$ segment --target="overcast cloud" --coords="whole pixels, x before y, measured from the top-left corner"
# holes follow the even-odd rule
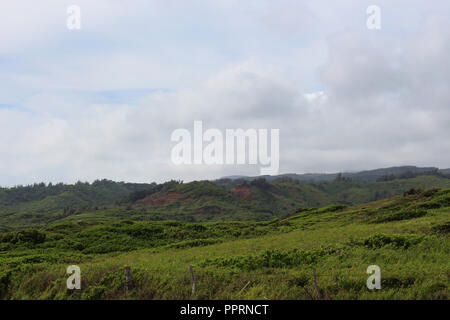
[[[193,120],[202,120],[205,128],[280,128],[280,173],[329,172],[359,170],[398,165],[450,167],[450,2],[442,0],[430,2],[401,0],[397,1],[235,1],[231,0],[197,1],[129,1],[101,0],[95,1],[17,0],[0,4],[0,185],[6,186],[44,181],[59,182],[91,181],[104,178],[116,180],[147,182],[152,181],[210,179],[237,174],[258,175],[260,166],[232,166],[172,165],[170,155],[173,144],[170,140],[171,133],[178,128],[193,129]],[[70,31],[66,28],[66,7],[72,3],[81,7],[82,30]],[[368,30],[366,8],[372,4],[380,6],[382,14],[382,30]]]

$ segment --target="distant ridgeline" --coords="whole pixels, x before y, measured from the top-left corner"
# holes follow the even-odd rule
[[[368,182],[385,181],[396,179],[412,178],[421,175],[435,175],[450,178],[450,169],[441,169],[434,167],[398,166],[400,167],[379,168],[381,169],[368,170],[357,172],[329,173],[317,173],[295,174],[284,174],[273,176],[258,176],[254,177],[244,176],[231,176],[222,178],[216,181],[219,183],[228,183],[230,180],[235,181],[249,181],[261,178],[264,178],[268,181],[283,179],[290,179],[308,183],[311,182],[317,182],[332,181],[336,179],[343,178]]]
[[[407,190],[421,188],[450,188],[450,170],[440,170],[436,168],[422,168],[407,166],[351,173],[323,174],[290,174],[262,177],[235,177],[225,178],[214,181],[195,181],[187,183],[172,180],[162,184],[150,183],[130,183],[99,180],[92,183],[79,182],[73,185],[59,184],[38,184],[8,188],[0,188],[0,232],[33,227],[43,227],[58,221],[108,221],[120,219],[139,220],[174,220],[195,222],[233,220],[250,220],[259,221],[285,217],[305,208],[320,207],[334,204],[349,205],[365,203],[403,194]]]

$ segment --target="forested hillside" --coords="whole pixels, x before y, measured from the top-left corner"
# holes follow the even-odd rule
[[[260,221],[286,217],[306,208],[322,207],[333,204],[352,205],[374,201],[402,194],[412,188],[450,188],[450,179],[433,175],[373,182],[367,182],[340,177],[331,182],[303,183],[287,178],[280,179],[269,182],[263,178],[237,183],[233,181],[225,182],[197,181],[186,183],[179,181],[171,181],[161,184],[135,184],[107,181],[97,181],[92,184],[80,183],[73,185],[38,185],[0,190],[0,232],[15,230],[23,228],[37,227],[41,228],[58,221],[103,221],[121,219],[158,221],[163,220],[173,220],[195,222],[232,220],[237,221],[249,220]]]

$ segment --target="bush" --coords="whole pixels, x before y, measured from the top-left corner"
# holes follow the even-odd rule
[[[24,231],[13,232],[2,235],[0,235],[0,242],[5,242],[13,244],[30,244],[35,245],[44,242],[46,237],[45,233],[43,233],[37,230],[22,230]]]
[[[435,209],[450,206],[450,195],[449,193],[445,193],[443,194],[435,197],[430,200],[422,202],[416,206],[417,208],[430,209]]]
[[[306,264],[308,265],[317,263],[320,258],[325,255],[334,252],[331,250],[325,250],[325,249],[310,251],[295,249],[287,251],[273,250],[269,250],[257,255],[246,255],[229,258],[219,258],[211,260],[205,260],[202,264],[203,266],[212,265],[223,267],[231,267],[249,271],[264,268],[288,268]]]
[[[308,285],[310,281],[310,279],[305,275],[300,275],[288,280],[289,285],[291,286],[304,287]]]
[[[99,300],[104,298],[106,291],[106,287],[102,285],[97,285],[99,286],[94,286],[89,289],[89,291],[83,293],[82,295],[82,299],[87,300]]]
[[[435,226],[432,228],[432,232],[439,235],[448,235],[450,232],[450,222],[443,223],[445,224]]]
[[[372,221],[374,223],[379,223],[395,221],[407,220],[409,219],[418,218],[427,215],[427,211],[425,210],[411,209],[406,209],[408,210],[403,210],[395,212],[390,212],[384,213],[379,216],[375,217]]]
[[[223,241],[224,240],[216,239],[199,239],[197,240],[190,240],[182,241],[177,243],[171,244],[166,247],[170,248],[174,248],[178,249],[194,247],[205,246],[218,243]]]
[[[389,246],[398,249],[407,249],[412,246],[418,244],[426,238],[424,235],[406,234],[383,234],[379,233],[369,237],[356,240],[352,240],[348,243],[352,246],[363,246],[372,249],[383,248],[381,247]]]
[[[316,211],[320,213],[331,212],[335,212],[348,208],[348,206],[347,205],[339,204],[334,204],[336,205],[332,205],[321,208]]]
[[[8,287],[9,285],[11,272],[9,271],[4,272],[6,271],[0,273],[0,299],[4,298],[7,293]]]

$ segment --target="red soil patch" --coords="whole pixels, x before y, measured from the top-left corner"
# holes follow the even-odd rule
[[[231,192],[234,196],[241,200],[251,200],[252,198],[252,194],[251,190],[249,186],[241,185],[243,186],[237,186],[232,189]]]
[[[183,194],[179,192],[174,191],[170,191],[165,194],[160,194],[158,193],[150,195],[143,199],[137,202],[137,203],[146,205],[150,205],[159,206],[170,203],[179,199],[183,196]]]

